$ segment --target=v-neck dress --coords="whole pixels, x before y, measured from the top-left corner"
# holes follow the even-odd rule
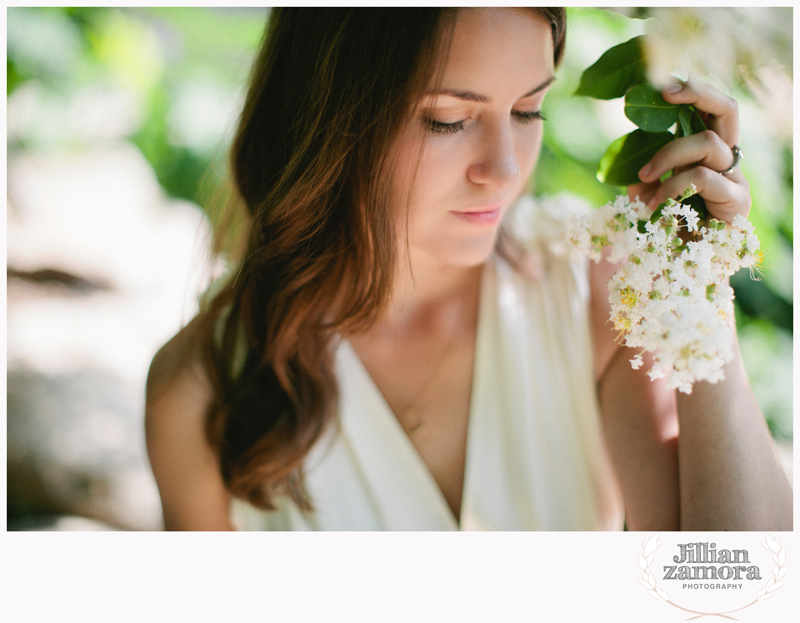
[[[305,463],[306,485],[315,510],[304,514],[287,498],[279,499],[277,511],[261,511],[237,499],[232,504],[232,522],[241,530],[619,530],[623,523],[622,503],[602,438],[592,368],[592,352],[588,312],[588,267],[585,261],[547,252],[539,278],[526,277],[495,255],[485,265],[482,276],[460,522],[456,520],[436,482],[348,341],[338,342],[335,363],[340,392],[337,426],[330,428],[310,452]]]

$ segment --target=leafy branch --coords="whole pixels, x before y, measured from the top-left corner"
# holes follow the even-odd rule
[[[608,50],[591,66],[583,72],[576,95],[608,100],[625,96],[625,114],[639,129],[617,139],[611,144],[599,162],[597,177],[603,183],[619,186],[627,186],[640,183],[638,172],[663,146],[678,138],[704,131],[706,126],[695,107],[688,104],[671,104],[662,98],[660,89],[647,82],[644,46],[644,36],[638,36]],[[702,198],[696,195],[686,199],[704,221],[708,215]]]

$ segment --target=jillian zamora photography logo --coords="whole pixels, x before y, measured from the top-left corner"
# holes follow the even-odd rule
[[[673,544],[664,544],[658,534],[645,537],[638,558],[641,575],[639,582],[655,600],[692,615],[687,620],[699,619],[708,616],[738,621],[736,614],[774,596],[783,585],[788,568],[786,561],[786,551],[779,538],[764,534],[763,540],[735,534],[703,539],[689,539],[677,533],[669,536]]]

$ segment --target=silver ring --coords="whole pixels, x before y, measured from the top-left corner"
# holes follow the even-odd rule
[[[735,145],[731,148],[734,159],[732,166],[726,170],[719,172],[723,175],[729,174],[735,170],[744,156],[741,150],[738,145]]]

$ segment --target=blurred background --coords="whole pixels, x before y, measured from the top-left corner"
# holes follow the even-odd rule
[[[149,363],[156,350],[195,314],[197,297],[224,266],[208,257],[209,234],[219,215],[218,191],[224,187],[226,149],[243,99],[248,73],[268,16],[267,9],[164,8],[8,8],[7,13],[7,469],[8,530],[101,529],[153,530],[162,528],[158,494],[147,462],[143,431],[144,385]],[[602,185],[594,178],[597,162],[611,141],[634,128],[624,117],[621,100],[606,102],[573,97],[581,72],[611,46],[643,33],[651,34],[648,52],[653,80],[663,82],[668,74],[705,78],[739,99],[742,124],[743,169],[752,186],[753,208],[750,216],[768,257],[760,281],[745,273],[733,278],[741,348],[756,395],[791,479],[792,427],[792,9],[658,9],[570,9],[566,57],[544,108],[546,136],[533,185],[535,195],[570,193],[598,207],[623,190]]]

